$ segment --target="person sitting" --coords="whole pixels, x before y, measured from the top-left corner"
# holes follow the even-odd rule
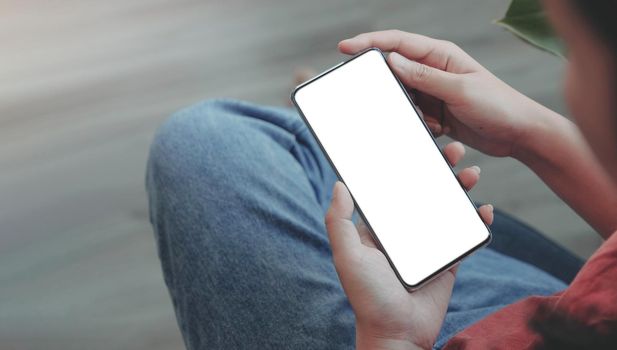
[[[597,0],[544,0],[550,20],[567,45],[566,99],[577,125],[528,98],[501,81],[453,43],[395,30],[366,33],[338,43],[341,53],[352,54],[373,46],[390,53],[387,61],[404,85],[415,91],[426,121],[436,136],[445,134],[458,141],[445,146],[444,153],[454,167],[464,155],[463,143],[489,155],[518,159],[535,173],[606,240],[586,264],[522,222],[486,204],[479,209],[485,221],[492,224],[494,242],[417,291],[408,293],[401,285],[361,221],[355,226],[351,219],[354,208],[349,192],[337,178],[306,126],[295,112],[286,108],[260,106],[233,100],[211,100],[177,112],[159,129],[151,148],[147,174],[150,214],[164,274],[187,349],[234,348],[415,349],[541,348],[546,349],[617,348],[617,234],[617,149],[617,31],[612,2]],[[463,169],[458,178],[469,189],[478,182],[479,167]]]

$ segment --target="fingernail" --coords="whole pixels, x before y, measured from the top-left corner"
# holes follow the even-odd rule
[[[495,211],[494,210],[494,208],[492,204],[489,204],[487,205],[491,212]]]
[[[470,168],[474,169],[479,175],[481,172],[481,170],[479,166],[475,165]]]

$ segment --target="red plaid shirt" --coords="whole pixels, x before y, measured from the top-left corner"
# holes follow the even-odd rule
[[[553,349],[573,348],[590,349],[604,348],[617,349],[617,234],[613,234],[586,263],[567,289],[551,296],[544,297],[536,296],[527,298],[496,312],[456,335],[445,345],[444,350],[467,349]]]

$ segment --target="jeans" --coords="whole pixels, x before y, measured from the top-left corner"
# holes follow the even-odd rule
[[[295,112],[289,109],[259,106],[243,102],[227,100],[211,100],[192,106],[173,115],[158,131],[151,147],[146,179],[151,217],[164,276],[186,346],[190,349],[352,349],[355,344],[354,314],[342,289],[333,265],[323,219],[336,177],[309,131]],[[461,263],[442,331],[435,346],[439,348],[454,334],[500,308],[531,295],[548,295],[563,289],[580,267],[581,261],[514,218],[496,210],[493,245],[474,254]]]

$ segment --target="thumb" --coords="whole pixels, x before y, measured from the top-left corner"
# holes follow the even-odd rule
[[[460,78],[458,74],[451,73],[438,69],[410,60],[395,52],[391,52],[388,57],[389,64],[396,74],[406,86],[413,88],[447,102],[453,99],[458,94]]]
[[[458,265],[444,272],[415,293],[424,294],[428,300],[432,300],[438,311],[439,316],[443,318],[446,313],[451,296],[456,276]]]
[[[325,222],[328,235],[334,256],[339,255],[349,255],[359,247],[361,243],[358,232],[354,224],[351,220],[354,208],[353,201],[349,192],[345,185],[341,182],[337,181],[334,187],[331,205],[325,217]]]

